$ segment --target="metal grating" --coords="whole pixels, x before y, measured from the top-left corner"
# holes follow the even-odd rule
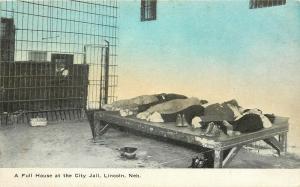
[[[156,20],[157,14],[157,0],[141,0],[141,21],[147,21]]]
[[[0,125],[4,124],[27,121],[32,117],[45,117],[51,120],[77,119],[82,117],[82,112],[86,109],[100,109],[101,103],[114,101],[116,98],[115,91],[117,84],[117,14],[118,7],[117,0],[84,1],[74,0],[51,1],[45,0],[36,1],[18,0],[14,1],[6,0],[0,2],[1,8],[0,45]]]
[[[270,7],[275,6],[284,5],[286,4],[286,0],[250,0],[249,7],[250,9],[261,8]]]

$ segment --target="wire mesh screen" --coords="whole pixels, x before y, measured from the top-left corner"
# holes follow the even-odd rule
[[[102,103],[111,102],[116,99],[115,91],[117,84],[117,67],[116,63],[117,31],[117,0],[81,1],[73,0],[51,1],[46,0],[32,1],[16,0],[18,1],[1,1],[0,50],[0,124],[6,124],[13,120],[13,122],[24,121],[36,116],[42,116],[50,120],[69,119],[81,118],[83,109],[99,109]]]
[[[249,8],[251,9],[262,8],[276,6],[284,5],[286,4],[286,0],[250,0],[249,4]]]
[[[111,69],[115,69],[117,64],[110,64],[111,61],[110,58],[113,58],[113,62],[115,62],[115,56],[110,55],[110,45],[108,41],[106,41],[106,45],[86,45],[84,51],[85,49],[85,61],[89,66],[90,69],[89,74],[88,98],[87,105],[88,109],[95,110],[100,109],[103,104],[112,102],[117,98],[114,94],[114,90],[117,85],[117,76],[115,72],[111,73]]]
[[[157,12],[157,0],[141,0],[141,21],[147,21],[156,20],[157,14],[156,16]]]

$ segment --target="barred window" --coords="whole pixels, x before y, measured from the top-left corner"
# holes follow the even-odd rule
[[[284,5],[286,4],[286,0],[250,0],[249,7],[251,9],[259,8],[270,7],[275,6]]]
[[[147,21],[156,20],[157,6],[157,0],[141,0],[141,21]]]

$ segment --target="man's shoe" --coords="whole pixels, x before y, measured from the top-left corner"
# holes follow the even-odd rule
[[[205,135],[208,137],[215,137],[220,136],[221,132],[221,128],[220,130],[219,127],[217,125],[213,124],[213,126],[210,132],[206,133]]]

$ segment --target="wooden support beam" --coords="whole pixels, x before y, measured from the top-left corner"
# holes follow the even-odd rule
[[[109,124],[104,125],[106,126],[101,126],[103,127],[96,132],[97,134],[95,135],[100,136],[107,132],[107,130],[112,126]]]
[[[95,111],[86,111],[87,116],[92,132],[93,138],[94,140],[98,137],[102,135],[108,130],[111,125],[110,124],[100,120],[95,120],[95,115],[94,117]]]
[[[119,127],[131,129],[139,132],[164,138],[172,140],[178,140],[187,143],[203,147],[214,150],[214,168],[219,168],[226,167],[235,157],[243,146],[256,141],[263,140],[273,147],[281,152],[286,150],[286,144],[287,140],[286,136],[288,131],[288,121],[285,119],[281,120],[280,122],[276,119],[274,124],[271,128],[263,129],[257,132],[253,133],[247,133],[234,137],[229,136],[225,139],[220,141],[220,140],[209,139],[205,137],[199,136],[199,132],[192,131],[186,128],[179,128],[172,124],[154,123],[145,121],[132,117],[128,117],[124,118],[115,112],[97,111],[95,114],[95,125],[94,129],[95,133],[95,136],[99,136],[105,133],[109,127],[115,125]],[[231,149],[226,157],[223,152],[229,149]],[[279,141],[274,137],[280,135]],[[102,125],[106,125],[104,129]],[[224,156],[226,158],[223,160]],[[282,117],[275,117],[280,118]]]
[[[277,150],[278,154],[279,156],[282,151],[283,153],[283,147],[281,143],[274,137],[269,137],[271,138],[264,139],[265,142],[272,147]]]
[[[230,151],[226,158],[224,159],[222,165],[224,166],[222,167],[227,167],[234,158],[238,153],[242,147],[243,146],[235,146],[237,147],[233,147]]]
[[[86,110],[85,112],[88,120],[89,122],[90,127],[92,132],[93,139],[95,139],[96,134],[95,133],[95,124],[94,111],[88,111]]]

